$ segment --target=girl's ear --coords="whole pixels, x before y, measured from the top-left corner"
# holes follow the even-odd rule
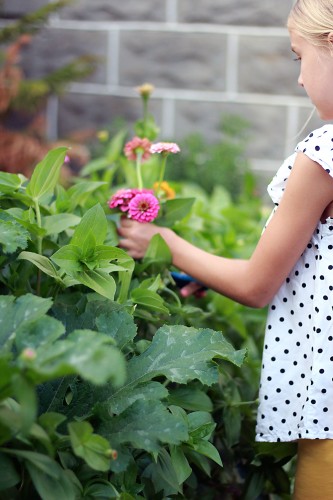
[[[329,32],[327,36],[327,40],[329,44],[333,44],[333,31],[331,32]]]

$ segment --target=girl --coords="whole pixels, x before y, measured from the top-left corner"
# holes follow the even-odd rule
[[[270,303],[267,323],[260,389],[260,401],[257,423],[257,441],[298,441],[298,456],[294,495],[297,500],[328,500],[333,498],[333,245],[333,125],[327,124],[312,133],[297,145],[295,152],[284,162],[268,188],[275,207],[255,250],[248,260],[231,259],[209,254],[181,238],[170,229],[123,219],[119,232],[121,239],[120,244],[134,259],[143,257],[152,236],[158,232],[170,247],[174,265],[197,280],[220,293],[248,306],[260,308]],[[292,50],[300,64],[299,85],[303,86],[322,120],[333,120],[333,2],[329,0],[297,0],[291,11],[288,22]]]

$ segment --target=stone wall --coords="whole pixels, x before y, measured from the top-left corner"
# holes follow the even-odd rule
[[[250,123],[247,153],[255,170],[268,177],[286,155],[290,153],[297,139],[297,135],[311,111],[311,105],[303,90],[297,87],[299,64],[293,61],[285,24],[292,0],[156,0],[77,0],[51,17],[47,27],[35,37],[31,46],[24,53],[24,68],[29,77],[38,76],[67,62],[74,56],[90,53],[101,57],[101,63],[94,75],[81,82],[73,83],[67,93],[59,99],[50,99],[48,111],[48,124],[50,137],[64,136],[74,130],[92,127],[102,128],[118,117],[124,117],[130,124],[141,115],[141,104],[133,87],[149,81],[156,87],[151,104],[151,110],[161,126],[161,138],[179,140],[191,132],[203,133],[211,142],[219,139],[219,126],[224,115],[232,113],[243,117]],[[47,0],[4,0],[2,4],[3,18],[14,18],[45,4]],[[307,128],[320,125],[319,118],[313,118]]]

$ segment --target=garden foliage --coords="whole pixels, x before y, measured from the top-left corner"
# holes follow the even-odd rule
[[[136,264],[117,244],[117,217],[106,207],[111,190],[131,183],[135,174],[133,164],[121,154],[126,133],[121,131],[107,143],[103,155],[92,161],[70,187],[64,188],[58,181],[67,150],[62,147],[50,151],[36,167],[29,181],[23,175],[0,172],[0,311],[0,442],[0,497],[4,499],[99,499],[234,498],[253,498],[264,492],[289,493],[289,479],[283,467],[293,453],[292,449],[284,447],[273,453],[270,447],[254,448],[254,426],[263,326],[263,312],[248,309],[210,291],[201,299],[181,299],[170,274],[171,264],[168,247],[160,237],[154,238],[144,259]],[[183,236],[210,251],[234,257],[248,257],[261,230],[263,213],[260,202],[248,196],[254,189],[250,175],[236,205],[223,187],[217,187],[210,196],[199,187],[180,182],[174,185],[178,198],[164,202],[159,224],[171,225]],[[158,168],[156,157],[145,164],[144,179],[148,184]],[[157,133],[149,116],[139,124],[142,134]]]

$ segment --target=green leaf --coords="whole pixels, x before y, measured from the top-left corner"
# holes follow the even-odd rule
[[[12,487],[19,483],[20,479],[20,475],[18,473],[12,460],[3,453],[0,452],[0,468],[1,472],[0,479],[0,491],[11,488]]]
[[[100,270],[86,270],[88,271],[76,272],[72,273],[73,278],[82,284],[92,289],[101,295],[113,301],[115,295],[116,289],[116,284],[114,278],[107,273]]]
[[[78,246],[71,244],[62,247],[51,256],[51,260],[55,262],[60,268],[64,270],[71,275],[73,272],[77,272],[82,270],[82,265],[81,261],[82,257],[82,249]]]
[[[188,439],[187,428],[183,420],[171,414],[160,401],[147,401],[141,400],[135,402],[120,415],[113,417],[111,421],[102,423],[99,429],[99,433],[106,437],[112,444],[113,448],[117,448],[118,445],[124,443],[130,443],[137,448],[152,452],[160,451],[160,443],[178,444]]]
[[[46,231],[46,235],[50,235],[54,234],[55,235],[67,230],[68,229],[78,225],[81,219],[80,217],[73,214],[61,213],[62,214],[57,214],[43,217],[42,222],[43,227]]]
[[[18,175],[10,173],[4,172],[0,172],[0,192],[5,194],[9,194],[14,192],[16,191],[21,187],[23,179]]]
[[[162,215],[157,218],[156,221],[158,225],[170,227],[185,217],[190,211],[196,198],[176,198],[171,200],[167,200],[162,206]]]
[[[109,411],[117,415],[121,413],[134,403],[135,401],[142,400],[147,401],[152,400],[156,400],[165,399],[168,395],[168,390],[161,384],[157,382],[153,381],[148,383],[139,385],[134,388],[128,388],[121,392],[118,397],[112,397],[108,399],[107,404]]]
[[[26,466],[32,481],[42,500],[59,500],[60,498],[68,500],[76,500],[78,492],[77,487],[71,480],[71,476],[62,469],[57,462],[52,460],[53,473],[50,472],[51,467],[48,467],[46,471],[40,469],[39,464],[38,465],[33,461],[27,461]]]
[[[34,264],[38,268],[46,274],[52,277],[61,283],[62,281],[61,277],[52,263],[47,257],[31,252],[23,251],[17,256],[18,260],[26,260]]]
[[[65,327],[61,322],[50,316],[45,315],[30,321],[24,322],[18,326],[17,331],[16,329],[15,344],[18,352],[22,351],[27,348],[37,349],[52,344],[65,333]]]
[[[57,183],[60,171],[65,159],[67,148],[65,147],[61,147],[49,151],[44,159],[38,164],[34,170],[29,183],[27,187],[26,192],[32,199],[36,201],[46,194],[52,194]]]
[[[122,152],[124,143],[124,141],[128,132],[126,129],[123,129],[118,132],[111,140],[106,150],[106,156],[110,163],[112,163],[116,161],[119,157]]]
[[[59,340],[52,344],[42,347],[36,351],[36,358],[29,363],[29,370],[32,376],[40,377],[44,380],[72,374],[79,374],[82,378],[91,382],[97,385],[106,383],[110,379],[115,386],[119,386],[125,382],[125,361],[123,356],[119,350],[110,344],[113,341],[105,335],[88,330],[75,330],[64,340]]]
[[[94,434],[92,426],[87,422],[75,422],[69,424],[68,427],[71,445],[75,454],[83,459],[92,469],[102,471],[108,471],[110,466],[110,458],[109,454],[110,448],[110,443],[104,438],[98,434]]]
[[[92,175],[90,174],[106,169],[109,165],[110,167],[110,162],[108,158],[102,157],[101,158],[97,158],[92,160],[86,164],[80,173],[81,176]]]
[[[72,245],[76,245],[82,248],[86,246],[86,242],[92,235],[97,245],[102,245],[105,239],[107,231],[107,222],[105,214],[100,204],[97,204],[86,212],[78,226],[76,228],[73,235],[71,242]]]
[[[36,418],[37,412],[37,399],[34,384],[24,378],[23,376],[17,375],[13,380],[14,395],[15,395],[17,400],[20,405],[20,413],[22,420],[21,432],[25,434],[29,431]]]
[[[222,358],[230,361],[238,366],[242,363],[244,356],[244,351],[236,351],[225,339],[221,333],[208,329],[198,329],[176,325],[171,326],[165,325],[156,332],[151,344],[146,351],[140,355],[131,359],[128,363],[128,377],[126,386],[134,385],[148,381],[157,376],[164,376],[171,381],[185,384],[190,380],[199,379],[203,384],[210,385],[218,381],[218,369],[211,361],[215,358]]]
[[[38,297],[31,294],[27,294],[16,299],[14,296],[0,296],[0,316],[1,320],[0,337],[0,344],[2,347],[10,336],[14,336],[19,327],[24,323],[30,321],[34,321],[42,317],[48,311],[52,304],[52,300]]]
[[[211,415],[207,412],[193,412],[188,415],[189,431],[192,439],[195,443],[203,439],[207,439],[210,437],[216,426],[215,422],[213,422]]]
[[[96,190],[100,187],[106,185],[106,183],[100,181],[94,182],[90,180],[88,181],[81,181],[76,184],[68,189],[67,193],[69,200],[69,210],[73,211],[78,205],[84,207],[87,201],[91,197],[91,193]]]
[[[218,465],[222,466],[222,462],[218,451],[213,444],[208,441],[204,440],[200,440],[193,445],[193,449],[198,453],[203,455],[217,463]]]
[[[131,298],[135,303],[144,307],[150,310],[155,311],[160,313],[169,314],[169,310],[164,304],[163,298],[155,292],[151,290],[144,288],[136,288],[131,291]]]
[[[187,410],[192,411],[202,411],[211,412],[213,409],[213,404],[207,393],[201,390],[188,386],[183,387],[177,387],[171,391],[168,400],[169,404],[179,406]]]
[[[181,447],[172,445],[170,448],[170,455],[173,468],[176,473],[179,485],[185,482],[187,478],[192,474],[192,470],[184,453]]]
[[[0,213],[0,245],[2,246],[3,252],[8,254],[13,253],[20,248],[27,248],[28,240],[30,239],[30,235],[28,231],[12,217],[4,213]]]

